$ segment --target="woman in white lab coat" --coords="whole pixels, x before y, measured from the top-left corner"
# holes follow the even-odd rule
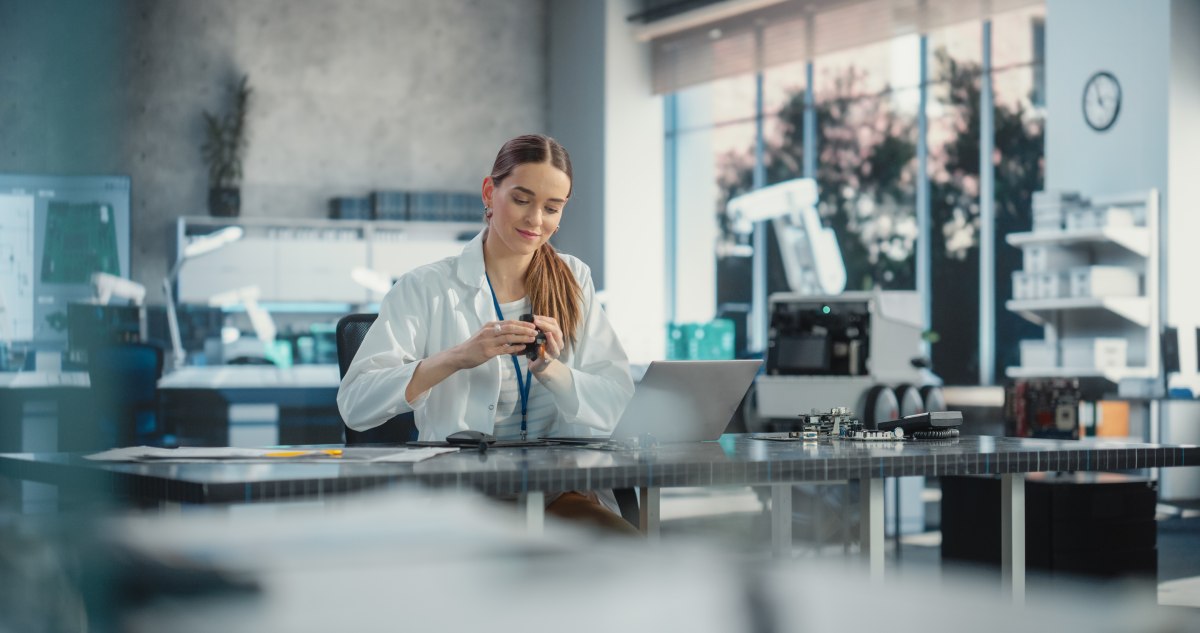
[[[457,255],[416,269],[401,277],[381,303],[380,312],[341,383],[337,400],[345,424],[356,430],[368,430],[403,412],[414,411],[420,440],[440,440],[457,431],[470,429],[490,433],[501,439],[535,439],[540,436],[606,434],[613,429],[634,391],[627,358],[598,301],[588,267],[576,258],[556,252],[547,240],[557,231],[572,190],[572,171],[568,153],[554,140],[539,134],[510,139],[501,149],[481,188],[486,228]],[[548,500],[547,512],[585,518],[620,529],[629,526],[608,509],[616,505],[591,493],[567,493]],[[539,328],[546,339],[536,360],[527,362],[524,346],[533,342]],[[533,324],[517,320],[526,312],[534,315]]]

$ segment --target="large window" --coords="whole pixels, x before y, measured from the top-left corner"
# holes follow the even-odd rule
[[[991,167],[994,180],[994,294],[995,352],[993,376],[1003,377],[1005,367],[1019,364],[1017,340],[1040,337],[1041,330],[1005,309],[1005,300],[1011,296],[1012,272],[1021,268],[1021,252],[1004,241],[1008,233],[1029,230],[1031,194],[1042,186],[1044,148],[1043,119],[1040,110],[1032,105],[1042,59],[1035,46],[1034,30],[1040,26],[1044,10],[1039,8],[996,15],[992,21],[992,73],[983,77],[982,28],[976,23],[955,25],[929,34],[928,138],[932,228],[932,329],[937,341],[932,347],[934,369],[951,384],[972,383],[980,378],[979,329],[980,309],[980,195],[981,93],[983,80],[990,79],[994,96]]]
[[[714,267],[696,265],[699,249],[684,244],[697,230],[689,224],[707,218],[716,228],[710,237],[720,243],[736,243],[720,214],[729,197],[753,188],[757,169],[767,185],[806,174],[805,112],[815,114],[815,173],[821,192],[820,212],[824,222],[836,231],[847,270],[847,290],[916,288],[915,252],[917,247],[918,123],[922,91],[926,99],[928,172],[930,190],[934,369],[951,384],[970,384],[979,380],[979,261],[981,90],[983,79],[982,23],[969,21],[927,33],[927,84],[920,81],[920,36],[912,35],[819,56],[812,63],[813,85],[807,85],[808,62],[774,66],[757,75],[726,79],[676,93],[668,143],[675,142],[673,179],[676,225],[676,305],[688,304],[690,309],[675,311],[681,321],[748,309],[752,274],[747,248],[717,248],[703,255],[717,260]],[[1041,106],[1044,8],[1036,7],[992,16],[991,76],[994,98],[993,163],[996,248],[996,376],[1018,360],[1010,355],[1018,339],[1038,337],[1038,330],[1005,310],[1013,270],[1020,268],[1019,252],[1003,242],[1007,232],[1028,230],[1030,197],[1042,184],[1044,117]],[[768,292],[787,290],[773,238],[768,240]],[[698,287],[712,283],[711,302],[701,306],[694,300],[708,296]],[[711,281],[694,276],[695,269],[716,277]],[[762,140],[759,146],[756,125],[761,117]]]
[[[722,186],[731,171],[750,169],[754,159],[744,151],[754,145],[756,108],[756,78],[751,75],[721,80],[682,90],[666,100],[669,121],[675,122],[667,131],[667,143],[674,163],[668,169],[670,196],[674,201],[673,213],[675,232],[673,237],[674,283],[674,320],[682,322],[712,319],[717,305],[729,301],[717,295],[718,260],[716,256],[721,224],[720,213],[727,199]]]
[[[915,287],[916,193],[917,107],[919,103],[918,41],[915,36],[816,58],[814,65],[818,80],[814,93],[818,111],[817,181],[821,191],[821,215],[837,233],[847,271],[847,290],[866,290],[876,287],[911,290]]]

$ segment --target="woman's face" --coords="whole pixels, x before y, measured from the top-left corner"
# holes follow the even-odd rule
[[[498,245],[515,254],[530,255],[547,242],[557,229],[572,185],[566,173],[547,162],[521,164],[498,184],[493,183],[491,177],[485,178],[483,185],[483,203],[492,210],[488,235],[489,240],[498,238]]]

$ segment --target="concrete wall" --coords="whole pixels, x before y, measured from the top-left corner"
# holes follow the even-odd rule
[[[11,172],[52,172],[61,173],[114,172],[121,163],[119,152],[125,108],[121,90],[114,89],[125,77],[122,66],[128,50],[124,13],[104,4],[83,1],[27,2],[0,0],[0,170]]]
[[[133,180],[133,279],[148,285],[154,301],[173,245],[169,239],[176,216],[206,214],[207,175],[198,150],[203,140],[201,111],[221,109],[233,78],[247,72],[253,89],[243,192],[243,216],[324,217],[328,196],[365,194],[373,188],[477,189],[502,142],[513,135],[546,130],[546,0],[358,0],[350,3],[325,0],[128,0],[104,3],[66,1],[35,3],[0,0],[0,171],[128,173]]]
[[[632,360],[641,361],[662,358],[665,350],[665,298],[664,132],[662,99],[651,92],[649,46],[636,41],[626,17],[638,11],[638,4],[632,0],[556,0],[549,5],[549,131],[571,151],[575,173],[575,189],[555,245],[584,259],[592,268],[594,280],[603,295],[609,317]]]
[[[562,143],[571,155],[574,174],[573,193],[565,212],[562,227],[553,242],[556,248],[579,257],[592,268],[593,279],[598,289],[606,288],[604,249],[605,205],[605,105],[605,2],[592,0],[557,0],[549,6],[548,45],[548,132]]]

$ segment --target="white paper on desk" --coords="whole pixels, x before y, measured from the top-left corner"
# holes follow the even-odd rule
[[[227,447],[184,447],[171,449],[145,446],[139,446],[114,449],[86,456],[87,459],[99,461],[134,461],[176,459],[180,460],[211,459],[235,459],[258,458],[266,456],[273,449],[254,449]]]
[[[419,448],[411,448],[403,451],[374,458],[369,461],[374,462],[390,462],[395,463],[414,462],[418,462],[446,453],[455,452],[460,449],[456,447],[423,447]]]

